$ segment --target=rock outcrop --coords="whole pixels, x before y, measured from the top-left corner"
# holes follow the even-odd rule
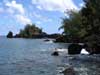
[[[7,33],[7,38],[13,38],[13,34],[10,30],[8,34]]]
[[[68,50],[68,54],[80,54],[82,47],[82,45],[76,44],[71,44],[70,46],[69,44]]]

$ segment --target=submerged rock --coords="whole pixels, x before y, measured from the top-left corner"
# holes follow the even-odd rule
[[[76,75],[76,73],[73,67],[68,67],[70,68],[66,68],[66,69],[60,73],[63,73],[65,75]]]
[[[45,39],[44,41],[51,41],[49,39]]]
[[[54,56],[58,56],[60,54],[56,51],[51,54]]]

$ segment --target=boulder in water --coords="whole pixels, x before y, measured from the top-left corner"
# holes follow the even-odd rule
[[[60,54],[56,51],[51,54],[54,56],[58,56]]]
[[[44,41],[51,41],[49,39],[45,39]]]
[[[68,50],[68,54],[80,54],[82,47],[82,45],[76,44],[71,44],[70,46],[69,44]]]
[[[76,75],[75,71],[73,67],[70,67],[61,72],[62,73],[65,75]]]

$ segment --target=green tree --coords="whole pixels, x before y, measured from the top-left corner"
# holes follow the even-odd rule
[[[62,26],[59,28],[64,30],[63,34],[65,34],[67,38],[66,40],[68,40],[68,39],[72,42],[81,42],[82,40],[81,39],[86,33],[84,29],[83,28],[82,21],[82,17],[80,12],[73,11],[69,11],[71,12],[66,13],[70,16],[68,17],[63,18],[62,22]]]
[[[100,52],[99,47],[100,49],[100,0],[84,0],[85,4],[85,5],[81,11],[82,13],[82,24],[84,25],[84,29],[85,29],[87,34],[84,36],[85,41],[91,49],[91,50],[95,52],[95,51],[99,50]]]

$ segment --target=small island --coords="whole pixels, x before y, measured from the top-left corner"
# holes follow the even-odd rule
[[[47,34],[47,33],[42,31],[42,28],[37,27],[35,24],[28,24],[23,28],[25,29],[21,29],[19,33],[15,35],[14,36],[12,31],[9,31],[8,35],[7,33],[7,38],[32,38],[30,39],[34,38],[32,39],[39,38],[50,38],[55,39],[61,36],[62,35],[57,33],[51,34]]]

